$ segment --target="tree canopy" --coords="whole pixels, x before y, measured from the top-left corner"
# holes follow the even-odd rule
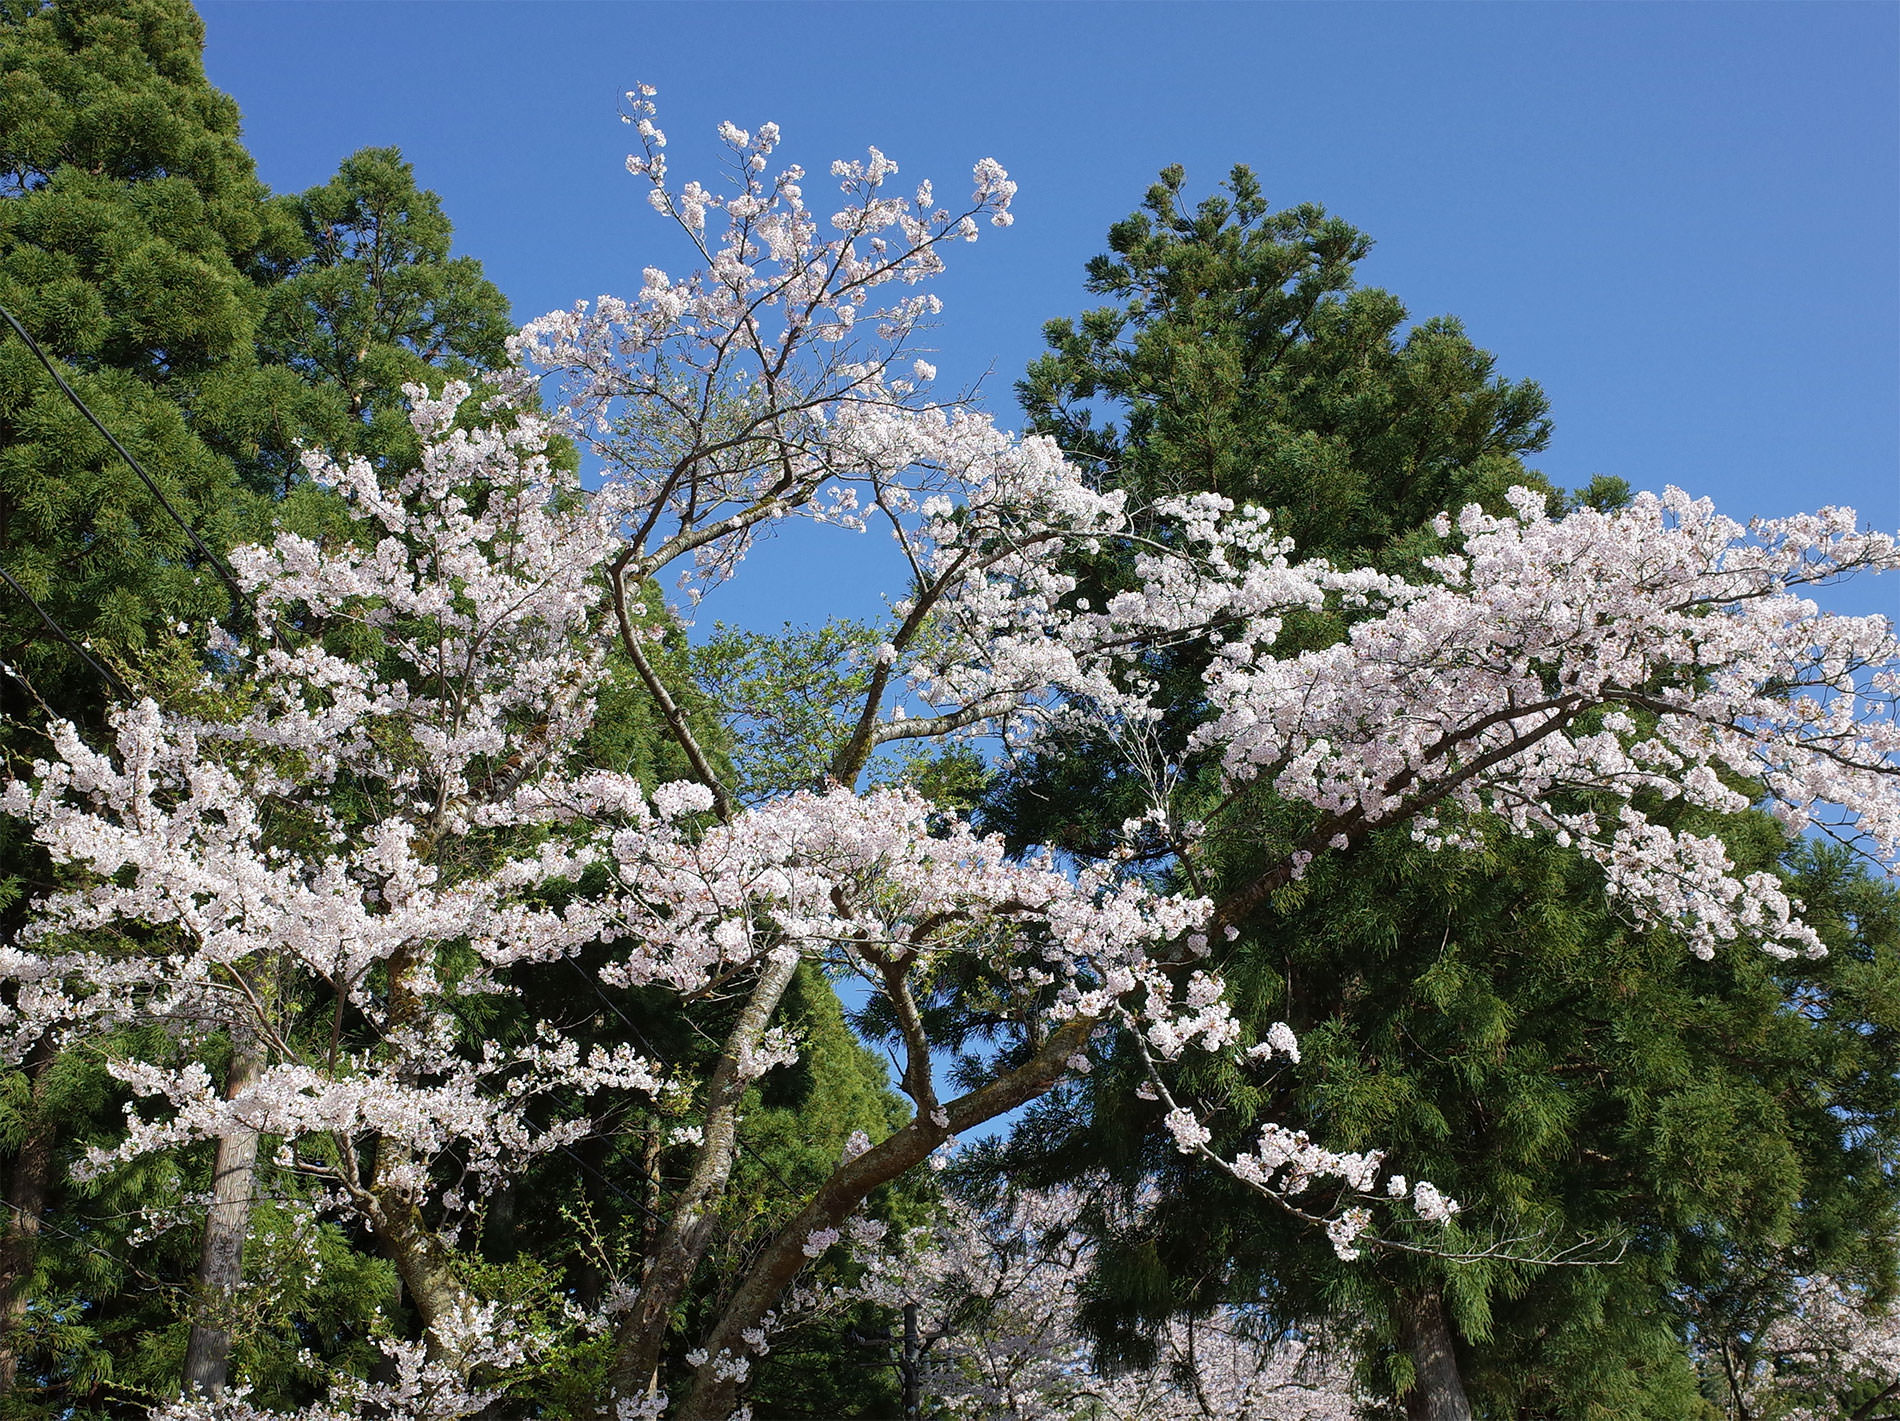
[[[1246,169],[1192,211],[1172,169],[1089,271],[1108,307],[1050,327],[1021,438],[939,391],[918,349],[950,251],[1011,218],[1016,185],[993,159],[974,163],[967,198],[899,187],[883,153],[833,163],[837,211],[814,210],[775,125],[722,125],[726,185],[675,180],[650,89],[627,95],[635,178],[698,270],[534,320],[519,330],[396,149],[359,151],[326,186],[274,199],[254,180],[183,3],[7,7],[7,58],[41,102],[6,109],[15,164],[0,271],[75,389],[163,471],[180,519],[104,448],[37,364],[14,366],[1,485],[63,542],[16,605],[0,1007],[8,1214],[0,1249],[0,1413],[174,1421],[940,1415],[1056,1418],[1630,1416],[1880,1402],[1892,1266],[1896,896],[1861,866],[1900,858],[1900,645],[1888,621],[1823,611],[1817,590],[1900,566],[1896,539],[1834,509],[1743,526],[1678,490],[1560,492],[1525,464],[1549,436],[1546,402],[1461,330],[1353,283],[1368,239],[1315,207],[1273,212]],[[696,603],[786,518],[895,539],[907,583],[817,629],[688,637],[661,589]],[[105,161],[142,143],[177,165]]]
[[[1776,828],[1731,815],[1698,824],[1739,861],[1788,876],[1811,913],[1840,925],[1820,963],[1725,958],[1684,975],[1679,938],[1625,928],[1599,874],[1577,850],[1465,831],[1461,847],[1427,851],[1409,831],[1380,835],[1353,859],[1329,861],[1257,906],[1219,965],[1255,1031],[1283,1017],[1306,1041],[1303,1065],[1267,1091],[1220,1066],[1194,1084],[1234,1140],[1273,1117],[1355,1145],[1406,1139],[1408,1166],[1482,1211],[1513,1246],[1464,1264],[1393,1253],[1372,1266],[1333,1264],[1300,1220],[1242,1210],[1235,1192],[1192,1187],[1154,1106],[1130,1097],[1145,1068],[1134,1058],[1047,1107],[996,1156],[997,1171],[1052,1183],[1105,1169],[1131,1194],[1167,1177],[1182,1204],[1101,1239],[1095,1295],[1085,1315],[1109,1357],[1140,1361],[1168,1321],[1266,1297],[1288,1318],[1372,1327],[1377,1388],[1405,1398],[1412,1416],[1549,1414],[1685,1417],[1701,1407],[1691,1344],[1708,1322],[1688,1301],[1738,1271],[1786,1298],[1809,1272],[1847,1265],[1892,1286],[1895,958],[1892,911],[1843,854],[1788,849]],[[1185,209],[1183,172],[1170,168],[1087,268],[1089,289],[1117,303],[1047,326],[1050,348],[1018,386],[1027,412],[1100,482],[1145,503],[1169,494],[1209,492],[1269,507],[1298,547],[1391,568],[1430,542],[1433,515],[1474,501],[1496,508],[1507,485],[1549,486],[1520,462],[1548,439],[1546,404],[1534,383],[1505,381],[1450,317],[1412,324],[1399,300],[1353,281],[1370,240],[1313,206],[1270,212],[1250,171],[1239,168],[1222,194]],[[1153,777],[1115,737],[1098,735],[1022,759],[999,783],[989,814],[1016,838],[1111,853]],[[1178,692],[1156,754],[1175,761],[1183,819],[1206,819],[1194,887],[1211,893],[1252,878],[1305,823],[1297,805],[1243,820],[1224,813],[1230,785],[1194,741],[1207,716],[1204,647],[1157,670]],[[1420,1359],[1420,1314],[1443,1315],[1455,1362],[1429,1377]],[[1303,624],[1294,645],[1327,645],[1351,634],[1351,617]],[[1600,478],[1572,506],[1617,507],[1628,489]],[[1165,865],[1181,840],[1156,832],[1146,846]],[[1084,568],[1097,596],[1114,578]]]

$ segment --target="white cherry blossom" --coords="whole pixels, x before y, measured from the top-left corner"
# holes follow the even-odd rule
[[[723,1418],[737,1409],[769,1323],[852,1225],[872,1190],[943,1155],[949,1141],[1088,1070],[1106,1032],[1144,1053],[1173,1140],[1285,1207],[1303,1198],[1345,1258],[1376,1245],[1376,1209],[1442,1224],[1456,1201],[1274,1124],[1230,1158],[1165,1073],[1188,1050],[1298,1064],[1298,1039],[1283,1023],[1246,1042],[1210,961],[1251,910],[1325,854],[1401,824],[1433,848],[1485,830],[1547,836],[1588,856],[1632,916],[1678,928],[1690,950],[1820,951],[1778,879],[1736,870],[1718,839],[1669,828],[1640,807],[1660,799],[1722,812],[1761,802],[1793,832],[1831,832],[1889,864],[1900,851],[1900,652],[1886,620],[1820,612],[1810,593],[1838,577],[1900,567],[1894,541],[1837,510],[1743,527],[1674,489],[1614,512],[1553,513],[1535,492],[1439,520],[1440,552],[1402,577],[1300,559],[1263,513],[1208,495],[1163,501],[1137,521],[1040,438],[1013,438],[970,407],[918,394],[936,372],[910,355],[948,245],[1007,222],[1015,185],[986,159],[964,204],[893,194],[897,164],[877,150],[832,167],[845,205],[821,222],[772,125],[720,130],[740,174],[729,191],[672,183],[648,93],[628,97],[642,152],[629,162],[700,267],[685,278],[647,267],[637,296],[547,316],[523,329],[507,391],[411,391],[422,456],[412,471],[308,457],[354,518],[350,537],[320,543],[286,531],[229,559],[253,607],[208,639],[205,694],[124,703],[99,741],[53,725],[48,755],[0,793],[64,876],[1,955],[0,1039],[15,1059],[43,1037],[107,1040],[120,1025],[162,1025],[177,1049],[111,1065],[140,1105],[90,1171],[249,1130],[281,1139],[280,1161],[393,1257],[425,1323],[388,1395],[345,1381],[305,1421],[377,1408],[417,1416],[468,1415],[525,1360],[493,1351],[497,1312],[455,1266],[462,1219],[521,1163],[609,1127],[596,1102],[630,1093],[654,1103],[688,1162],[642,1277],[583,1325],[613,1334],[600,1414]],[[1218,761],[1238,806],[1267,791],[1311,816],[1294,844],[1221,902],[1158,891],[1127,855],[1097,866],[1015,855],[909,789],[862,787],[881,746],[993,731],[1031,743],[1083,718],[1135,744],[1163,713],[1144,667],[1158,649],[1209,649],[1199,753]],[[669,577],[697,598],[737,572],[754,540],[788,517],[893,534],[910,584],[878,626],[824,784],[746,804],[725,782],[650,652],[667,630],[644,589]],[[744,1092],[801,1048],[773,1019],[800,962],[860,979],[888,1011],[914,1116],[882,1140],[863,1140],[748,1263],[689,1352],[690,1393],[657,1402],[649,1386],[731,1174]],[[685,1079],[629,1043],[582,1048],[552,1021],[504,1044],[466,1030],[467,1008],[580,972],[586,989],[730,994],[736,1019],[705,1076]],[[632,666],[693,776],[657,787],[585,762],[581,747],[619,664]],[[984,1084],[941,1095],[928,1000],[947,981],[982,993],[1015,1054]],[[1202,832],[1169,802],[1178,767],[1154,767],[1155,805],[1126,834],[1192,868]],[[1238,1315],[1223,1323],[1235,1416],[1290,1354],[1251,1348]],[[228,1100],[202,1059],[214,1037],[261,1041],[266,1066]],[[1127,583],[1097,605],[1077,594],[1074,553],[1121,552]],[[1335,645],[1282,654],[1283,619],[1323,608],[1349,625]],[[554,431],[580,439],[607,469],[597,490],[561,473],[545,452]],[[249,1420],[237,1395],[172,1407],[172,1421]],[[562,400],[545,421],[522,395],[551,374]],[[1172,1416],[1146,1399],[1115,1414]]]

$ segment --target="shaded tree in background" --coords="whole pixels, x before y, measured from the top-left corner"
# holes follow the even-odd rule
[[[411,166],[395,148],[365,148],[346,159],[328,183],[276,201],[302,234],[301,253],[279,271],[265,296],[258,336],[259,357],[298,374],[309,395],[296,412],[295,432],[312,443],[378,460],[414,460],[416,448],[402,391],[407,383],[439,388],[445,378],[470,378],[505,364],[507,339],[513,332],[506,297],[484,277],[479,260],[450,254],[452,229],[435,194],[417,188]],[[280,425],[271,443],[259,445],[258,466],[245,470],[253,482],[289,486],[301,473],[294,465],[294,442]]]

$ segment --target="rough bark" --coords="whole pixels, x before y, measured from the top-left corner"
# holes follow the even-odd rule
[[[701,1144],[692,1173],[650,1255],[636,1302],[617,1333],[615,1354],[606,1378],[605,1397],[596,1415],[612,1417],[615,1398],[645,1395],[661,1360],[671,1316],[682,1300],[713,1236],[716,1223],[715,1207],[728,1182],[737,1148],[738,1110],[751,1080],[742,1071],[742,1058],[757,1050],[772,1016],[794,976],[800,958],[789,951],[780,957],[767,957],[746,1004],[728,1038],[709,1083]]]
[[[189,1336],[183,1371],[184,1394],[221,1395],[228,1382],[232,1313],[242,1279],[243,1253],[255,1196],[259,1133],[245,1127],[219,1138],[214,1165],[212,1202],[208,1210],[196,1283],[197,1311]],[[244,1037],[235,1042],[226,1082],[226,1100],[235,1100],[254,1085],[265,1063],[262,1048],[253,1038]]]
[[[4,1228],[0,1233],[0,1398],[10,1393],[16,1383],[19,1357],[18,1334],[29,1303],[28,1286],[39,1244],[42,1222],[55,1182],[57,1129],[48,1112],[43,1111],[45,1079],[56,1052],[51,1037],[42,1037],[27,1057],[26,1068],[31,1084],[32,1116],[12,1166],[7,1195]]]
[[[1889,1401],[1900,1396],[1900,1380],[1897,1380],[1858,1406],[1849,1416],[1848,1421],[1875,1421],[1876,1413]]]
[[[454,1273],[451,1252],[430,1229],[408,1188],[388,1182],[392,1174],[407,1157],[407,1151],[389,1147],[378,1151],[377,1180],[371,1191],[373,1202],[368,1210],[371,1226],[383,1251],[391,1259],[424,1325],[426,1359],[463,1371],[458,1324],[473,1312],[473,1300]]]
[[[1400,1330],[1402,1342],[1412,1357],[1416,1374],[1414,1384],[1404,1399],[1408,1421],[1471,1421],[1472,1414],[1455,1354],[1454,1341],[1439,1292],[1432,1291],[1401,1301]]]

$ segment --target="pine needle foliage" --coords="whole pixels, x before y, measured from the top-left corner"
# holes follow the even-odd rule
[[[1431,1248],[1488,1257],[1462,1262],[1391,1249],[1342,1265],[1321,1237],[1176,1153],[1128,1058],[1040,1105],[989,1165],[1031,1185],[1094,1175],[1130,1204],[1152,1189],[1160,1208],[1100,1210],[1097,1277],[1084,1317],[1107,1364],[1148,1365],[1163,1319],[1263,1299],[1287,1318],[1361,1330],[1369,1385],[1411,1415],[1427,1415],[1404,1331],[1420,1300],[1442,1298],[1469,1403],[1481,1417],[1669,1421],[1711,1414],[1691,1349],[1728,1277],[1763,1279],[1757,1296],[1787,1297],[1804,1270],[1851,1266],[1888,1279],[1895,1187],[1893,894],[1838,853],[1786,843],[1768,820],[1746,815],[1694,826],[1721,834],[1738,864],[1780,871],[1797,885],[1834,951],[1825,961],[1779,964],[1742,943],[1703,964],[1667,931],[1631,927],[1610,908],[1597,872],[1569,850],[1493,835],[1469,850],[1429,852],[1402,833],[1381,837],[1349,860],[1321,861],[1258,912],[1212,960],[1255,1029],[1285,1019],[1301,1034],[1304,1061],[1269,1078],[1220,1060],[1182,1068],[1177,1086],[1231,1154],[1268,1119],[1302,1127],[1338,1149],[1407,1141],[1390,1165],[1459,1197],[1465,1213]],[[1189,207],[1183,170],[1170,167],[1088,267],[1088,289],[1109,303],[1044,328],[1049,348],[1017,386],[1031,423],[1137,506],[1167,494],[1207,491],[1268,508],[1302,554],[1395,567],[1429,550],[1431,516],[1524,484],[1563,497],[1524,462],[1549,440],[1548,403],[1534,382],[1507,379],[1451,316],[1413,322],[1398,297],[1355,284],[1370,239],[1313,204],[1271,211],[1252,172],[1236,167],[1221,193]],[[1018,843],[1048,843],[1084,859],[1109,854],[1161,776],[1209,829],[1192,876],[1164,845],[1148,856],[1154,877],[1215,894],[1245,880],[1307,828],[1308,812],[1286,805],[1241,824],[1224,817],[1217,773],[1189,752],[1200,666],[1160,659],[1144,670],[1181,691],[1168,721],[1141,754],[1104,735],[1011,763],[994,781],[985,812]],[[1329,645],[1349,629],[1336,616],[1290,626],[1290,647]],[[1573,501],[1614,508],[1628,487],[1599,477]],[[1120,570],[1096,565],[1077,572],[1112,590]],[[1599,1259],[1597,1267],[1530,1262],[1555,1255]]]

